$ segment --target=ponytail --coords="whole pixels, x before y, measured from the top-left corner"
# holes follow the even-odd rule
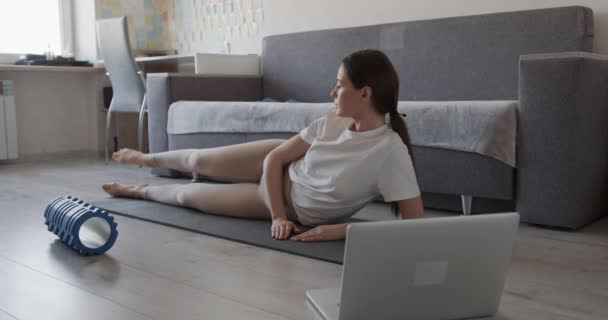
[[[408,129],[407,130],[407,125],[403,118],[406,114],[399,114],[396,110],[389,112],[390,121],[390,125],[393,130],[397,132],[406,146],[413,166],[415,170],[415,162]],[[397,202],[391,202],[391,211],[395,216],[399,216],[399,208]]]

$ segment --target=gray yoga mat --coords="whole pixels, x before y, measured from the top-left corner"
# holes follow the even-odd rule
[[[200,233],[216,237],[280,251],[339,264],[342,264],[344,251],[344,241],[312,242],[308,243],[285,240],[276,240],[271,237],[270,231],[271,221],[234,218],[209,214],[191,209],[166,205],[149,201],[109,197],[88,202],[113,214],[125,216]],[[299,226],[305,231],[310,228]],[[119,237],[128,235],[118,233]]]

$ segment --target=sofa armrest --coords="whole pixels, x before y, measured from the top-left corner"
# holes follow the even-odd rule
[[[167,119],[169,107],[173,102],[182,100],[223,101],[253,101],[262,99],[262,76],[214,76],[194,74],[160,73],[148,74],[146,86],[148,113],[148,123],[149,149],[151,153],[168,151]],[[155,168],[152,172],[159,175],[174,176],[174,172],[166,169]]]
[[[519,97],[517,151],[517,208],[522,221],[535,224],[576,229],[597,219],[606,214],[607,203],[604,196],[608,193],[608,56],[579,52],[525,55],[520,57],[519,70]]]

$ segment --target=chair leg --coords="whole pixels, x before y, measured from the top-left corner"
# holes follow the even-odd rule
[[[138,125],[138,148],[140,152],[144,152],[143,145],[143,125],[144,115],[146,111],[147,113],[147,99],[146,94],[144,94],[141,107],[140,109]]]
[[[471,213],[472,199],[472,195],[461,195],[461,199],[462,205],[463,215],[470,215]]]
[[[110,136],[111,118],[111,105],[108,110],[106,122],[105,135],[105,164],[108,164],[109,158],[109,152],[108,152]]]

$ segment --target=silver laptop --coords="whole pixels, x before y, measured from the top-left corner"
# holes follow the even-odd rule
[[[307,290],[307,305],[318,319],[328,320],[387,319],[458,319],[493,315],[497,312],[511,257],[513,244],[519,221],[518,213],[500,213],[479,215],[392,221],[353,223],[348,228],[341,284],[341,288]]]

